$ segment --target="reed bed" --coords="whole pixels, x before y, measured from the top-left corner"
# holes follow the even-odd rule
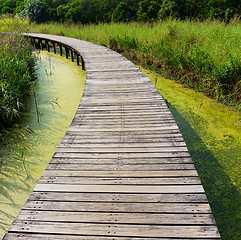
[[[85,26],[81,25],[69,25],[53,23],[49,24],[33,25],[30,27],[31,31],[36,32],[47,33],[72,37],[86,40],[107,46],[123,54],[130,59],[144,66],[154,70],[187,86],[203,92],[208,95],[227,105],[235,106],[239,110],[241,110],[240,100],[241,96],[241,48],[239,40],[241,37],[240,19],[234,19],[228,24],[218,21],[214,21],[208,20],[203,22],[193,21],[182,21],[170,19],[156,23],[128,23],[130,24],[120,23],[89,25]]]
[[[0,24],[1,32],[5,32],[0,34],[0,114],[0,130],[10,126],[19,119],[24,108],[23,100],[25,96],[30,94],[31,85],[34,78],[35,72],[34,66],[35,64],[35,59],[32,54],[32,48],[27,40],[23,36],[21,31],[22,23],[18,21],[12,20],[8,18],[0,18]],[[12,31],[11,35],[5,31]]]

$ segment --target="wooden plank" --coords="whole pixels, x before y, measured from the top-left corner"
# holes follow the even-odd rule
[[[132,194],[124,193],[94,193],[96,194],[88,193],[65,193],[60,194],[57,192],[43,192],[32,192],[29,198],[29,201],[62,201],[64,202],[69,201],[77,202],[75,201],[90,202],[113,202],[132,203],[136,202],[143,203],[197,203],[208,203],[205,193],[199,193],[191,194],[193,193],[183,194],[173,194],[161,193],[157,194],[137,193],[130,193]]]
[[[208,203],[146,203],[143,209],[143,203],[133,203],[97,202],[70,202],[48,201],[27,201],[24,206],[22,210],[36,210],[61,211],[84,212],[101,212],[138,213],[175,213],[196,214],[194,213],[200,214],[204,214],[211,213],[211,211]]]
[[[85,121],[73,121],[71,125],[72,127],[85,128],[99,129],[100,126],[100,124],[103,130],[107,129],[120,128],[126,129],[135,127],[137,125],[135,124],[126,122],[123,120],[122,122],[121,118],[118,123],[112,123],[96,121],[95,122]],[[174,122],[174,120],[165,121],[163,120],[159,123],[139,123],[138,126],[141,127],[146,128],[150,127],[165,126],[169,124],[173,124]]]
[[[105,131],[110,132],[130,132],[134,131],[138,132],[141,131],[146,132],[151,131],[168,130],[178,130],[178,128],[176,124],[169,124],[169,125],[157,127],[139,128],[139,127],[121,128],[108,129],[98,128],[92,129],[94,128],[86,128],[84,127],[82,128],[78,126],[79,127],[74,127],[70,126],[68,129],[69,132],[73,131],[76,132],[81,132],[85,131],[90,132],[101,132]]]
[[[76,236],[64,234],[65,235],[61,235],[53,234],[55,235],[45,234],[40,234],[22,233],[10,233],[6,235],[3,240],[17,240],[15,239],[24,240],[28,240],[32,239],[39,240],[67,240],[65,239],[72,240],[143,240],[143,238],[133,237],[113,237],[103,236],[105,237],[97,236]],[[221,238],[204,238],[207,240],[214,240],[219,239],[221,240]],[[145,240],[153,240],[157,238],[155,238],[145,238]],[[163,240],[170,240],[170,238],[161,238]],[[180,240],[180,238],[171,238],[173,240]],[[182,240],[190,240],[190,237],[189,239],[185,238],[182,238]],[[203,237],[202,239],[198,238],[195,238],[195,240],[203,240]]]
[[[112,236],[123,236],[130,237],[128,236],[139,237],[163,237],[196,238],[202,237],[205,238],[220,238],[216,226],[168,226],[144,225],[110,224],[96,224],[74,223],[56,223],[48,222],[48,225],[44,222],[26,221],[24,225],[15,222],[10,228],[10,232],[38,233],[55,234],[68,234],[77,235]]]
[[[91,192],[98,193],[105,192],[122,193],[120,192],[129,193],[203,193],[204,191],[202,185],[176,185],[164,186],[166,185],[160,186],[152,186],[144,185],[146,186],[135,185],[137,186],[129,185],[118,185],[118,187],[115,185],[81,185],[59,184],[37,184],[35,188],[34,187],[34,191],[44,191],[53,192],[51,191],[60,192]]]
[[[52,211],[44,211],[22,210],[16,220],[25,221],[34,221],[57,222],[68,222],[91,223],[97,223],[128,224],[142,224],[149,225],[147,224],[156,225],[214,225],[215,223],[212,214],[182,214],[184,213],[176,214],[158,214],[148,213],[150,214],[142,213],[122,213],[90,212],[69,212],[57,211],[53,213]]]
[[[95,137],[97,138],[91,138],[87,136],[83,137],[77,136],[79,135],[72,136],[66,135],[61,142],[61,145],[72,143],[75,144],[95,144],[104,143],[109,145],[110,144],[118,144],[120,141],[120,137],[112,138],[105,138],[98,136]],[[156,138],[146,137],[144,138],[140,136],[138,137],[132,136],[121,139],[121,143],[125,144],[130,143],[128,144],[133,144],[137,142],[140,143],[147,143],[145,144],[152,143],[156,143],[175,142],[173,143],[183,142],[183,138],[177,134],[175,135],[177,136],[169,136],[171,135],[161,138]]]
[[[163,171],[112,171],[80,171],[54,170],[45,170],[45,171],[42,176],[61,176],[78,177],[76,176],[83,177],[134,177],[183,177],[194,177],[198,176],[196,170],[183,170]]]
[[[112,178],[80,177],[46,177],[42,176],[39,181],[38,184],[46,184],[50,183],[59,184],[74,184],[81,185],[79,184],[88,185],[98,185],[96,184],[105,185],[116,185],[114,184],[123,185],[193,185],[198,184],[200,186],[201,182],[198,177],[189,177],[167,178]]]
[[[91,153],[143,153],[147,152],[156,153],[161,153],[165,152],[169,153],[176,152],[188,152],[188,149],[185,147],[178,147],[173,146],[173,147],[153,148],[143,147],[133,148],[135,147],[126,148],[122,147],[118,147],[114,148],[115,147],[110,148],[106,147],[85,147],[81,148],[69,147],[61,147],[57,148],[56,153],[80,153],[84,152]]]
[[[130,152],[129,153],[123,152],[117,152],[113,153],[103,152],[96,153],[86,152],[81,152],[77,153],[69,152],[65,153],[61,152],[57,152],[53,155],[56,157],[75,158],[82,158],[88,156],[96,157],[101,156],[101,158],[105,157],[106,158],[110,157],[110,156],[118,158],[119,157],[121,158],[122,156],[126,157],[129,156],[130,158],[133,157],[141,157],[139,156],[146,157],[168,157],[166,158],[175,157],[181,157],[179,158],[186,157],[190,157],[190,153],[188,152],[184,152],[178,151],[180,152],[158,152],[154,153],[150,152],[134,152],[136,153]]]
[[[193,164],[147,164],[143,165],[135,164],[130,165],[126,164],[122,165],[123,164],[111,165],[103,165],[83,164],[49,164],[46,169],[49,170],[56,170],[54,169],[67,170],[65,171],[71,170],[78,171],[76,170],[87,171],[100,171],[104,169],[107,171],[113,171],[117,170],[124,171],[126,170],[131,171],[147,171],[174,170],[195,170],[195,168]]]
[[[98,139],[99,137],[104,138],[102,137],[106,135],[106,138],[112,139],[114,137],[125,137],[126,142],[129,138],[130,140],[137,139],[142,139],[144,140],[149,139],[147,140],[153,139],[161,141],[163,139],[167,138],[171,139],[170,138],[182,137],[179,130],[166,130],[162,131],[156,131],[156,135],[154,131],[144,132],[130,132],[132,133],[127,135],[125,132],[107,132],[105,131],[99,132],[94,135],[93,133],[87,132],[82,133],[80,132],[77,133],[73,132],[67,132],[64,138],[73,137],[77,139],[81,139],[85,138],[92,139]]]
[[[126,143],[122,142],[116,143],[109,143],[108,146],[110,148],[114,148],[119,147],[120,144],[122,146],[120,147],[129,148],[148,147],[156,148],[169,147],[186,147],[186,146],[185,142],[169,142],[153,143],[141,142],[137,141],[133,143]],[[85,143],[86,144],[80,144],[71,142],[69,143],[62,143],[58,146],[61,148],[86,148],[98,147],[96,148],[103,147],[101,148],[106,147],[106,144],[104,143],[93,143],[89,144]]]
[[[53,157],[51,160],[51,164],[79,164],[90,164],[90,163],[94,165],[104,165],[106,164],[111,165],[120,164],[124,165],[127,164],[131,165],[132,164],[136,165],[137,164],[141,165],[146,164],[156,164],[161,163],[165,164],[170,163],[174,164],[177,163],[193,163],[192,159],[190,158],[163,158],[159,157],[155,158],[143,158],[145,157],[139,158],[116,158],[118,159],[112,158],[94,158],[91,156],[89,156],[87,154],[86,158],[63,158]]]

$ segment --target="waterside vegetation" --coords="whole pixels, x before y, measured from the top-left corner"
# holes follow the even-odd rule
[[[81,39],[107,46],[123,54],[133,61],[158,72],[183,84],[196,90],[204,92],[208,95],[227,105],[234,106],[236,109],[241,110],[240,102],[241,98],[241,49],[239,39],[241,39],[241,23],[239,19],[233,19],[228,25],[223,22],[207,20],[202,22],[196,21],[183,21],[172,19],[168,19],[155,23],[120,23],[89,25],[70,25],[54,23],[50,24],[31,25],[30,31],[35,32],[46,33],[67,36]]]
[[[0,32],[12,31],[12,34],[0,34],[0,128],[2,133],[3,129],[12,125],[15,121],[19,119],[24,108],[24,97],[30,94],[33,78],[34,80],[35,72],[34,66],[35,64],[35,59],[32,54],[32,48],[28,41],[22,36],[22,21],[20,21],[8,18],[2,18],[0,21]]]

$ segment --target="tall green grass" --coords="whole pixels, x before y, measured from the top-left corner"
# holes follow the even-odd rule
[[[151,68],[186,85],[199,91],[203,91],[210,96],[226,104],[234,106],[240,110],[241,88],[241,48],[240,44],[241,34],[241,23],[238,19],[234,19],[228,24],[218,21],[192,22],[188,21],[168,20],[157,23],[148,24],[132,23],[129,24],[119,23],[92,25],[85,26],[79,25],[75,25],[69,26],[57,24],[53,24],[31,25],[31,31],[35,32],[48,33],[78,38],[104,45],[124,54],[125,56],[142,64],[143,66]]]
[[[11,31],[13,34],[0,34],[0,129],[10,126],[19,118],[24,107],[23,102],[24,97],[30,93],[31,86],[34,74],[34,68],[35,60],[32,54],[32,48],[27,40],[23,36],[21,31],[22,23],[8,18],[0,18],[0,27],[1,31]]]

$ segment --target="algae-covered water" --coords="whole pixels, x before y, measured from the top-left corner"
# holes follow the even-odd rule
[[[241,114],[228,108],[205,96],[201,93],[185,88],[181,85],[170,80],[166,79],[155,73],[154,72],[140,68],[151,80],[165,100],[171,111],[181,131],[190,152],[196,168],[203,184],[217,224],[223,240],[237,240],[241,239]]]
[[[85,73],[71,61],[57,55],[45,52],[39,52],[37,66],[39,76],[34,88],[35,98],[33,93],[26,101],[27,111],[23,121],[16,126],[14,131],[8,135],[4,143],[0,143],[0,168],[1,172],[0,185],[0,239],[1,239],[25,202],[47,165],[63,137],[73,118],[81,99],[85,83]]]

